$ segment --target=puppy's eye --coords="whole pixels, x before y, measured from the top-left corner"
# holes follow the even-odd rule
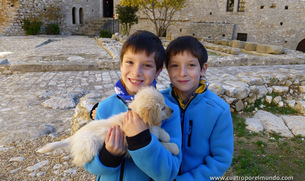
[[[165,110],[165,106],[164,108],[163,106],[161,110]]]

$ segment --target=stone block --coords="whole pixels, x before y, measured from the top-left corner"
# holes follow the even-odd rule
[[[242,51],[238,48],[233,48],[232,47],[231,52],[230,54],[235,55],[239,55],[241,52]]]
[[[257,43],[255,42],[245,42],[245,50],[248,51],[256,51]]]
[[[246,121],[247,126],[246,128],[251,131],[256,132],[262,132],[264,129],[262,124],[259,119],[253,118],[247,118]]]
[[[224,90],[222,86],[219,84],[215,83],[211,83],[209,86],[209,89],[213,92],[218,95],[220,95],[224,94]]]
[[[266,102],[270,104],[272,103],[273,97],[271,96],[266,96],[265,98],[265,102]]]
[[[282,46],[280,46],[268,45],[266,51],[266,53],[270,54],[274,54],[278,55],[283,53],[284,49]]]
[[[299,86],[299,89],[300,93],[305,93],[305,86]]]
[[[294,100],[285,100],[285,102],[289,107],[294,109],[295,107],[296,101]]]
[[[238,112],[243,110],[244,109],[244,105],[242,101],[240,100],[238,100],[235,104],[235,110]]]
[[[295,109],[302,114],[305,115],[305,101],[296,101]]]
[[[102,95],[98,93],[90,93],[80,99],[80,101],[76,107],[70,124],[71,128],[71,135],[72,135],[78,130],[85,125],[92,121],[89,114],[93,106],[97,103],[101,101],[101,99]]]
[[[284,95],[288,93],[289,89],[289,87],[281,86],[272,86],[273,90],[274,93],[278,93],[280,95]]]
[[[5,65],[9,64],[8,60],[6,59],[0,59],[0,65]]]
[[[286,124],[292,132],[294,135],[298,135],[305,136],[305,117],[303,116],[282,116],[282,117]]]
[[[261,53],[266,53],[267,51],[267,46],[269,45],[261,44],[257,44],[256,48],[256,52]]]
[[[219,38],[215,38],[214,41],[215,44],[219,44],[220,45],[222,41],[223,40]]]
[[[228,46],[230,41],[231,40],[222,39],[221,41],[221,45]]]
[[[245,41],[235,40],[230,41],[232,42],[232,46],[233,48],[237,48],[244,49],[245,45],[245,42],[243,42]]]
[[[259,110],[254,116],[253,118],[259,119],[261,122],[264,128],[267,132],[271,132],[273,131],[279,133],[283,136],[288,137],[293,137],[293,135],[285,124],[283,119],[271,113],[265,111]]]
[[[272,102],[277,105],[282,101],[282,97],[281,96],[277,96],[275,97],[274,97]]]

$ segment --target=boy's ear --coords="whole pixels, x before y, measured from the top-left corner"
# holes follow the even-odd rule
[[[201,76],[204,76],[206,73],[208,66],[208,65],[206,62],[204,65],[203,63],[202,69],[200,73]]]

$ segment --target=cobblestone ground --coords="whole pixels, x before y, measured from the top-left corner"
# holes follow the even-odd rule
[[[81,91],[85,93],[96,92],[101,93],[104,98],[114,93],[114,84],[120,77],[120,70],[105,70],[103,71],[77,71],[55,72],[31,72],[22,74],[4,75],[0,75],[0,85],[1,89],[0,96],[0,126],[2,130],[0,133],[0,145],[6,143],[27,137],[32,138],[36,138],[48,132],[50,128],[55,127],[59,132],[64,130],[69,129],[70,122],[73,115],[73,109],[68,109],[64,110],[58,109],[47,109],[40,104],[44,101],[38,96],[42,93],[46,91],[52,92],[53,91],[65,94],[73,92]],[[215,80],[219,81],[219,77],[223,77],[223,82],[230,78],[230,75],[235,75],[241,72],[266,71],[278,71],[288,66],[279,66],[237,67],[209,67],[207,76],[212,83]],[[168,88],[169,83],[169,79],[164,69],[158,79],[157,88],[162,89]],[[296,70],[304,70],[304,65],[290,65],[289,68]]]
[[[0,60],[1,58],[1,52],[6,54],[6,58],[12,63],[17,62],[35,62],[58,61],[67,61],[67,58],[72,57],[79,56],[86,59],[86,62],[94,61],[99,58],[102,59],[106,59],[111,58],[109,54],[101,47],[97,43],[95,39],[81,36],[34,36],[36,37],[28,36],[16,36],[10,37],[3,36],[5,37],[0,37]]]

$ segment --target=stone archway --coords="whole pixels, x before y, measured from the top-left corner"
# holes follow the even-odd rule
[[[76,9],[74,6],[72,9],[72,24],[76,24]]]
[[[83,24],[84,16],[83,8],[80,8],[79,11],[79,24]]]
[[[305,39],[303,39],[298,45],[296,49],[296,50],[301,51],[304,53],[305,53]]]

